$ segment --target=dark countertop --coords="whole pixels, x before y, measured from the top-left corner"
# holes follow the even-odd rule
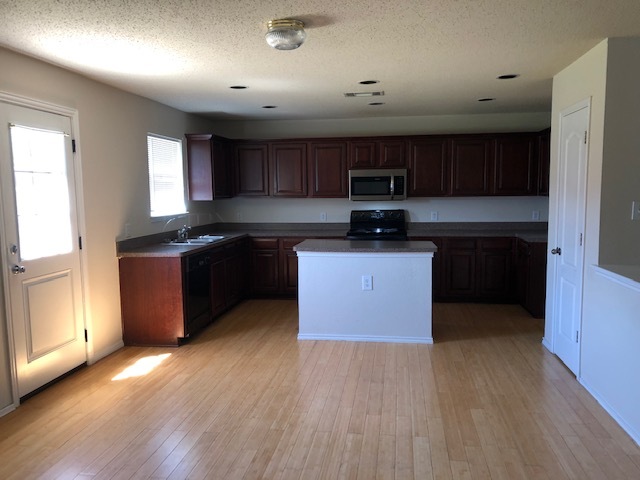
[[[373,252],[378,253],[434,253],[438,250],[433,242],[427,241],[379,241],[323,239],[309,239],[293,247],[294,251],[299,252],[348,253],[369,253]]]
[[[203,245],[182,245],[178,244],[164,245],[163,241],[170,233],[161,233],[117,242],[118,257],[146,256],[151,257],[172,257],[188,255],[223,245],[243,237],[252,237],[273,238],[277,237],[324,238],[343,239],[349,229],[349,223],[278,223],[250,224],[225,223],[193,227],[192,235],[213,234],[226,236],[223,240]],[[443,237],[516,237],[532,243],[547,242],[547,222],[433,222],[431,223],[408,223],[408,240]]]

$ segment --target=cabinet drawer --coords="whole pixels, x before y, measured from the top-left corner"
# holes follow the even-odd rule
[[[505,238],[498,237],[493,238],[485,238],[480,240],[481,249],[482,251],[495,250],[512,250],[512,238],[503,237]]]
[[[476,250],[476,240],[472,238],[448,238],[446,244],[448,249],[455,250]]]
[[[278,238],[252,238],[252,245],[253,249],[259,249],[263,250],[278,249]]]

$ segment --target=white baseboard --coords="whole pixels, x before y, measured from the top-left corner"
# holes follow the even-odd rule
[[[16,409],[16,405],[12,404],[10,405],[5,407],[1,409],[0,410],[0,417],[1,417],[15,410]]]
[[[298,340],[324,340],[341,341],[364,342],[374,342],[397,343],[426,344],[433,344],[433,337],[392,337],[370,336],[335,335],[303,334],[298,334]]]
[[[578,382],[588,391],[605,410],[620,426],[635,442],[640,447],[640,432],[637,431],[623,419],[611,405],[603,399],[603,397],[582,378],[578,378]]]
[[[542,344],[550,353],[554,353],[552,347],[551,343],[544,337],[543,337],[542,342]]]
[[[88,356],[87,360],[87,364],[91,365],[95,363],[101,359],[107,356],[124,347],[123,341],[120,341],[114,344],[113,344]]]

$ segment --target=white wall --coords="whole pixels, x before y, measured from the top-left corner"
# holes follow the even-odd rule
[[[539,212],[540,221],[546,221],[548,213],[548,197],[469,197],[409,199],[404,201],[386,202],[353,202],[346,199],[319,199],[262,197],[258,198],[239,197],[231,199],[215,201],[215,219],[220,222],[262,222],[313,223],[320,222],[321,213],[327,213],[327,223],[348,223],[350,210],[382,208],[406,210],[409,222],[431,222],[431,212],[437,212],[439,222],[525,222],[532,221],[533,211]]]
[[[640,39],[616,38],[609,40],[609,49],[607,63],[606,105],[602,181],[602,211],[607,213],[600,218],[600,264],[631,264],[640,265],[640,220],[631,221],[632,201],[640,202],[640,124],[639,120],[640,108]]]
[[[86,229],[83,233],[84,259],[87,275],[85,282],[88,287],[87,327],[89,332],[89,360],[94,360],[111,352],[122,344],[118,272],[115,243],[117,237],[121,237],[125,223],[131,223],[133,236],[155,233],[162,228],[163,223],[150,223],[149,214],[146,133],[151,132],[182,139],[184,132],[211,128],[208,121],[96,82],[73,73],[0,48],[0,91],[31,98],[75,109],[79,112],[79,132],[74,132],[79,144],[79,158],[81,163],[83,188],[80,193],[84,199]],[[0,360],[6,352],[6,334],[0,342]]]
[[[220,135],[238,139],[316,138],[321,137],[341,137],[380,135],[412,135],[435,134],[480,133],[539,131],[549,127],[550,123],[549,111],[529,113],[425,116],[419,117],[384,117],[357,119],[277,121],[233,121],[215,122],[216,132]]]
[[[578,378],[634,438],[636,442],[640,442],[640,417],[637,407],[640,403],[640,384],[637,380],[636,368],[640,363],[640,291],[624,287],[609,278],[597,274],[592,266],[601,263],[600,258],[619,258],[623,261],[638,260],[636,246],[628,245],[628,237],[637,238],[634,229],[627,228],[622,217],[618,213],[633,191],[637,192],[640,167],[640,145],[637,141],[638,82],[640,78],[637,62],[640,49],[640,39],[611,39],[602,42],[554,77],[551,142],[552,148],[549,235],[550,243],[556,234],[555,191],[557,183],[557,153],[552,146],[558,145],[559,115],[562,110],[585,98],[591,98],[585,243],[585,268],[580,360]],[[550,255],[548,259],[547,318],[545,329],[545,344],[552,348],[552,295],[556,287],[554,272],[555,257]],[[624,251],[620,258],[613,253],[619,244]],[[621,79],[628,74],[631,79]]]

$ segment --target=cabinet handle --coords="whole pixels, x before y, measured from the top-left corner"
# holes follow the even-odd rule
[[[561,255],[561,249],[562,248],[558,247],[551,250],[551,254],[556,255]]]

